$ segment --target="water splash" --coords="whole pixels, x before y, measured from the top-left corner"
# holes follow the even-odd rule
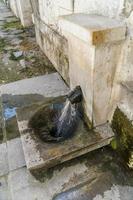
[[[62,110],[60,115],[57,121],[56,128],[55,138],[56,137],[68,138],[68,137],[72,136],[78,124],[78,122],[80,118],[80,117],[77,106],[75,105],[77,104],[73,104],[68,100],[70,99],[67,99],[63,109]]]

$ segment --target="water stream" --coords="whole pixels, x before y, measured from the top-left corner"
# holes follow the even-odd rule
[[[78,122],[80,118],[79,111],[78,113],[78,108],[76,104],[72,104],[69,99],[67,99],[63,108],[61,112],[61,114],[56,123],[57,130],[55,134],[55,137],[58,137],[67,138],[72,136],[78,124]]]

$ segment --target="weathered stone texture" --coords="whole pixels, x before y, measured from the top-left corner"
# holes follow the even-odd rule
[[[17,0],[17,7],[20,19],[23,26],[28,26],[32,25],[32,10],[30,0],[20,1],[22,0]]]
[[[19,15],[17,5],[17,1],[15,0],[10,0],[10,6],[14,14],[18,17]]]
[[[111,114],[113,105],[115,102],[111,100],[111,96],[114,89],[114,82],[116,81],[115,76],[120,58],[122,45],[122,41],[125,37],[126,28],[125,28],[124,24],[116,20],[111,19],[96,15],[77,14],[73,14],[62,17],[59,22],[62,32],[68,40],[69,48],[69,59],[70,63],[69,68],[70,83],[71,87],[75,87],[76,85],[80,85],[82,89],[84,97],[84,101],[85,111],[87,116],[94,125],[98,125],[104,123],[110,119]]]
[[[41,48],[49,59],[50,59],[52,63],[62,76],[67,83],[69,83],[69,66],[68,49],[68,45],[67,40],[63,37],[57,32],[44,23],[40,20],[36,18],[35,21],[36,30],[37,36],[37,41]]]

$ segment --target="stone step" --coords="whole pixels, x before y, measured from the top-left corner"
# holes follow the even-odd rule
[[[0,149],[1,155],[2,153],[1,159],[1,163],[0,174],[1,175],[8,173],[8,171],[12,171],[25,166],[25,162],[23,150],[17,123],[16,116],[16,108],[19,108],[33,103],[34,102],[38,102],[42,101],[46,98],[52,96],[58,96],[66,94],[68,92],[68,88],[67,87],[62,80],[58,73],[54,73],[49,75],[36,77],[35,78],[27,79],[3,85],[0,86],[1,102],[2,106],[1,117],[5,118],[0,120],[5,123],[2,123],[2,125],[4,134],[4,144],[1,144]],[[3,139],[3,138],[2,138],[1,143]]]
[[[31,129],[30,130],[28,125],[31,118],[37,111],[41,109],[43,110],[45,106],[49,106],[54,105],[55,102],[55,98],[54,98],[50,100],[50,103],[46,101],[42,105],[38,104],[34,104],[31,106],[24,107],[19,109],[17,109],[17,117],[18,125],[21,136],[22,143],[25,157],[26,165],[29,170],[34,173],[38,172],[36,171],[44,170],[44,171],[57,165],[65,162],[85,154],[89,152],[97,149],[107,145],[110,143],[114,135],[111,128],[110,128],[109,124],[105,124],[97,127],[94,131],[89,131],[85,125],[82,120],[81,120],[79,125],[73,137],[66,140],[62,142],[56,143],[51,143],[42,141],[38,136],[38,134],[35,134]],[[56,100],[57,101],[56,103],[60,100]]]
[[[88,194],[90,193],[94,196],[100,193],[101,188],[107,188],[107,184],[113,183],[113,177],[110,172],[106,167],[105,173],[103,170],[107,164],[107,158],[110,158],[108,151],[104,152],[104,149],[100,149],[100,150],[79,158],[55,167],[55,168],[46,172],[41,171],[39,175],[35,177],[24,167],[20,169],[13,171],[9,174],[9,183],[11,190],[12,200],[36,200],[34,199],[43,200],[52,200],[54,197],[63,192],[68,192],[64,196],[68,197],[68,194],[72,195],[70,191],[77,190],[86,185],[90,186]],[[110,160],[108,165],[110,166]],[[90,187],[93,185],[95,187]],[[88,190],[83,191],[87,192]],[[65,198],[60,198],[63,199]],[[74,198],[69,198],[72,199]],[[93,198],[88,198],[91,199]]]

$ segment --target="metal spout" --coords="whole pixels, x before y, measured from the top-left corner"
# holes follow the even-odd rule
[[[83,95],[82,97],[82,91],[80,86],[76,86],[75,89],[70,92],[67,97],[71,103],[72,104],[80,103],[82,100]]]

